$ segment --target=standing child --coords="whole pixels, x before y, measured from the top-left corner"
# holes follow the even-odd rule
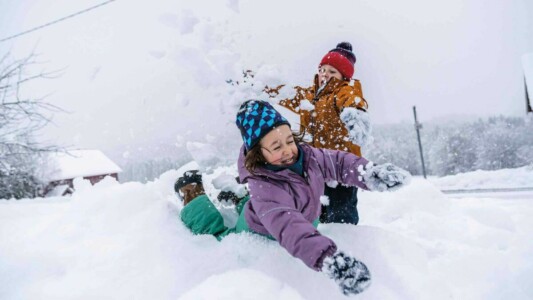
[[[357,186],[362,189],[382,191],[395,189],[405,184],[410,177],[409,173],[391,164],[375,165],[365,159],[345,151],[319,149],[300,142],[290,129],[289,122],[276,111],[268,102],[254,100],[250,100],[242,104],[238,112],[236,121],[244,142],[238,161],[240,181],[248,184],[250,198],[244,205],[240,218],[236,225],[235,232],[249,231],[261,234],[277,240],[290,254],[300,259],[309,267],[317,271],[321,271],[337,282],[344,294],[358,294],[370,285],[371,276],[366,266],[361,262],[339,250],[332,240],[320,234],[316,228],[321,209],[320,198],[324,192],[324,183],[328,181],[337,181],[348,186]]]
[[[347,42],[342,42],[324,56],[320,62],[318,72],[315,76],[314,83],[311,87],[306,88],[296,87],[296,95],[291,99],[282,100],[279,104],[300,115],[301,131],[305,133],[305,141],[314,147],[318,148],[347,151],[361,157],[360,146],[365,146],[370,136],[370,124],[367,112],[368,104],[363,97],[362,88],[359,80],[352,79],[356,58],[352,50],[352,45]],[[334,182],[325,186],[325,195],[329,197],[329,206],[324,206],[320,221],[327,222],[357,224],[359,220],[357,208],[357,187],[341,185]],[[277,93],[277,89],[267,89],[266,91]]]

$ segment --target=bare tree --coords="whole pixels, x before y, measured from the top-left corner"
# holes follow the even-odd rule
[[[24,85],[34,80],[54,78],[58,75],[58,71],[51,72],[41,71],[34,71],[39,64],[36,53],[32,52],[31,54],[21,59],[13,59],[9,52],[0,58],[0,198],[14,198],[33,197],[39,194],[40,184],[37,174],[41,155],[46,152],[59,150],[57,147],[39,144],[35,139],[37,132],[49,123],[53,114],[62,110],[58,107],[46,102],[44,97],[40,98],[24,97],[22,91]]]

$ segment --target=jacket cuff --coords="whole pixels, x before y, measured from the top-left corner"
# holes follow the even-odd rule
[[[317,271],[321,271],[323,264],[323,262],[326,257],[333,256],[337,249],[336,245],[331,245],[324,251],[317,261],[314,267],[315,270]]]

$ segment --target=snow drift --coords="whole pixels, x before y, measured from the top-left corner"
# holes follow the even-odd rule
[[[75,180],[76,192],[70,197],[0,202],[0,298],[9,299],[216,299],[344,299],[335,283],[291,256],[275,242],[250,234],[230,235],[221,242],[210,236],[193,236],[178,219],[181,206],[173,192],[173,182],[187,169],[197,167],[193,162],[178,170],[169,171],[153,182],[120,184],[110,179],[93,186],[82,180]],[[455,199],[446,197],[430,182],[416,178],[408,187],[393,193],[360,192],[361,223],[357,226],[338,224],[320,225],[319,230],[336,241],[339,247],[366,263],[373,275],[372,286],[358,298],[363,299],[528,299],[533,295],[533,273],[531,229],[533,225],[531,199],[500,200],[467,198]],[[204,178],[207,193],[214,200],[218,192],[210,181],[221,174],[235,174],[235,166],[217,168]]]

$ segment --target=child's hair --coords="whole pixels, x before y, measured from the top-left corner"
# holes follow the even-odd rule
[[[254,173],[254,170],[267,164],[267,162],[262,153],[261,148],[260,142],[259,142],[250,149],[246,152],[245,157],[244,163],[245,167],[250,173]],[[293,132],[293,136],[296,144],[297,145],[301,144],[303,139],[303,134],[300,134]]]

